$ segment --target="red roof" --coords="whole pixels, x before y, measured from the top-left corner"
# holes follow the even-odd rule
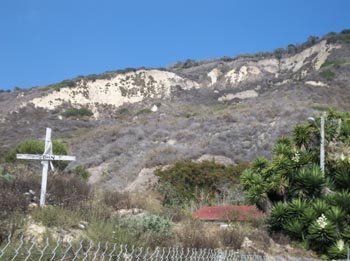
[[[232,220],[241,221],[245,221],[253,219],[260,219],[264,217],[264,213],[260,211],[254,206],[212,206],[208,207],[205,207],[198,210],[192,214],[192,218],[198,218],[202,220],[213,221],[223,221]]]

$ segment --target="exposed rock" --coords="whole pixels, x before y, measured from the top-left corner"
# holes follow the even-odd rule
[[[306,81],[305,83],[306,85],[317,86],[324,87],[328,87],[328,86],[327,84],[320,81]]]
[[[144,212],[144,210],[137,208],[133,208],[131,209],[121,209],[116,212],[119,217],[127,217],[143,214]]]
[[[99,165],[94,167],[88,168],[88,171],[90,174],[88,182],[90,184],[95,184],[102,180],[104,173],[108,171],[108,168],[111,163],[107,161]]]
[[[245,99],[258,97],[258,93],[254,90],[248,90],[246,91],[241,92],[234,94],[228,94],[223,96],[219,98],[218,97],[218,101],[222,102],[223,101],[230,101],[236,98],[241,99]]]
[[[234,164],[233,160],[227,157],[218,155],[212,155],[206,154],[202,156],[196,160],[197,162],[208,161],[215,161],[217,163],[224,165],[230,165]]]
[[[31,202],[28,206],[28,210],[31,211],[32,211],[38,207],[37,203],[32,202],[32,204]]]
[[[244,249],[248,249],[254,247],[254,245],[253,241],[248,238],[249,237],[244,237],[243,244],[242,242],[241,248]]]
[[[209,72],[208,75],[208,76],[211,80],[211,85],[215,84],[218,80],[218,77],[222,74],[220,70],[216,68],[215,68]]]
[[[24,237],[28,239],[35,237],[39,243],[43,241],[43,238],[46,232],[46,227],[40,224],[34,223],[30,223],[27,227],[25,233],[24,232]]]
[[[169,139],[166,143],[170,145],[174,145],[178,142],[177,141],[173,139]]]
[[[158,110],[158,109],[157,105],[153,105],[151,109],[152,112],[157,112]]]
[[[104,80],[100,79],[93,81],[87,81],[81,80],[76,87],[67,87],[52,92],[45,96],[34,99],[30,101],[37,107],[53,110],[65,103],[75,106],[86,106],[91,109],[95,117],[99,116],[98,110],[95,104],[106,105],[112,105],[116,107],[120,106],[125,103],[134,103],[142,101],[145,98],[156,98],[169,97],[173,87],[178,86],[185,90],[199,87],[199,84],[194,81],[181,77],[171,72],[156,70],[140,70],[123,74],[118,74],[113,78]]]
[[[78,228],[84,230],[87,228],[88,224],[88,222],[86,221],[80,221],[78,225]]]
[[[148,191],[154,188],[155,184],[157,183],[158,179],[159,178],[154,175],[154,171],[160,167],[156,167],[152,168],[145,168],[141,170],[136,179],[127,186],[124,190],[124,191],[129,192],[141,192]]]
[[[226,81],[234,85],[247,80],[254,76],[258,75],[262,72],[261,71],[257,66],[251,65],[243,65],[238,71],[236,68],[230,71],[225,75]]]

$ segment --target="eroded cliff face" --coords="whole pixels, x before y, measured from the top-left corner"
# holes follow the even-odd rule
[[[125,73],[117,73],[112,77],[108,79],[98,79],[93,81],[84,79],[77,80],[74,87],[64,87],[44,95],[22,103],[21,107],[31,103],[36,107],[50,110],[54,110],[65,104],[74,107],[87,107],[93,111],[95,119],[99,117],[99,107],[102,105],[109,105],[117,107],[127,104],[140,102],[147,98],[169,98],[175,89],[188,90],[202,88],[214,88],[218,86],[225,86],[226,92],[217,100],[222,101],[227,101],[236,98],[241,99],[256,98],[259,94],[260,83],[272,79],[276,79],[276,85],[280,85],[289,82],[294,79],[301,80],[307,76],[310,72],[319,70],[330,54],[335,49],[340,48],[341,45],[327,44],[325,40],[294,55],[279,59],[275,58],[256,59],[253,61],[250,59],[238,59],[235,61],[225,63],[225,70],[222,69],[222,62],[214,63],[214,67],[206,72],[207,68],[198,68],[198,70],[203,70],[209,80],[205,81],[201,79],[193,80],[191,76],[178,72],[152,69],[150,70],[143,69]],[[317,86],[325,86],[325,83],[317,82]],[[239,93],[234,92],[239,87]],[[246,87],[242,91],[242,85]],[[309,80],[307,84],[311,84]]]
[[[136,70],[138,71],[122,74],[118,74],[114,77],[110,79],[90,81],[81,80],[77,82],[77,86],[73,87],[68,87],[53,91],[47,95],[31,100],[35,107],[38,107],[53,110],[66,103],[74,107],[87,106],[94,112],[95,117],[99,116],[98,105],[111,105],[118,107],[125,103],[134,103],[139,102],[146,98],[168,98],[172,92],[172,88],[179,87],[185,90],[196,88],[199,86],[196,82],[179,76],[171,72],[156,70]]]

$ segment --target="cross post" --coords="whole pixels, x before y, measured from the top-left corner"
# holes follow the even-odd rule
[[[41,160],[41,163],[43,167],[42,170],[41,195],[40,193],[40,206],[44,206],[45,204],[45,199],[47,184],[47,177],[49,166],[50,164],[51,169],[54,170],[53,166],[52,161],[63,161],[75,161],[77,157],[73,156],[59,155],[53,155],[52,151],[51,130],[50,128],[46,128],[45,146],[43,155],[29,154],[16,154],[17,158],[17,159],[36,160]]]

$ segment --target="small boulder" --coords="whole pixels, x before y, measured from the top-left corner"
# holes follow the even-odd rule
[[[158,106],[157,105],[153,105],[151,109],[152,112],[157,112],[158,110]]]
[[[28,210],[31,211],[32,211],[38,207],[37,203],[33,202],[28,205]]]

